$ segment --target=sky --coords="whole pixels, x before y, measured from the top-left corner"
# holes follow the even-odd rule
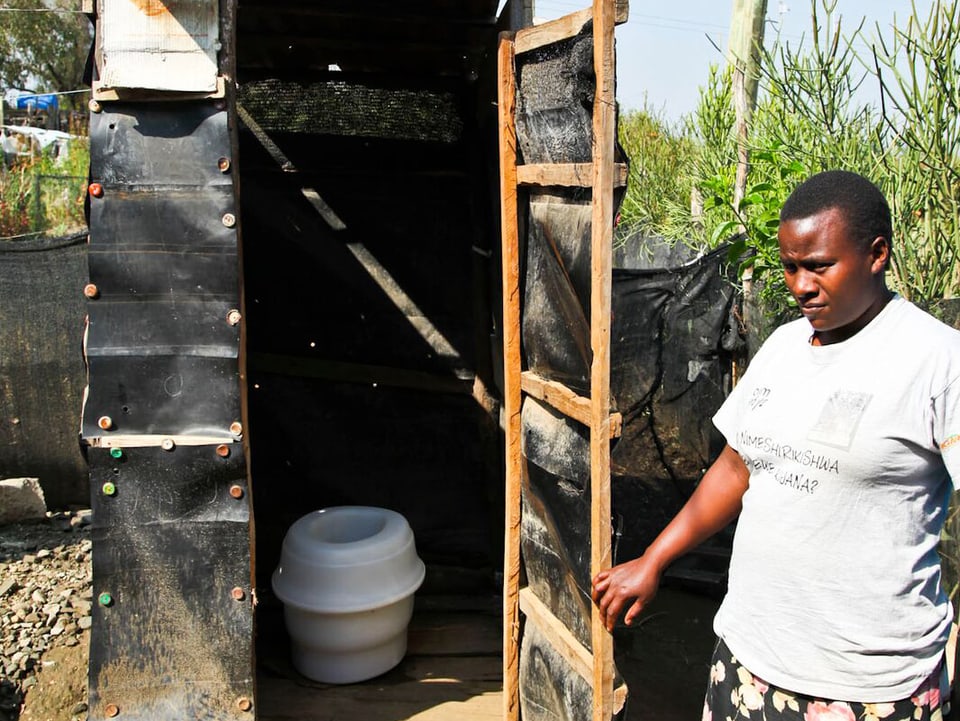
[[[631,0],[629,21],[617,28],[617,96],[622,110],[651,109],[670,122],[695,109],[698,99],[698,88],[706,83],[710,63],[724,64],[733,0],[674,0],[670,3],[651,0]],[[888,36],[895,17],[901,26],[911,12],[911,0],[836,0],[835,18],[840,15],[842,32],[851,33],[865,17],[863,33],[867,40],[876,36],[878,22],[882,32]],[[768,41],[781,27],[781,36],[795,46],[806,36],[804,47],[810,47],[811,0],[768,0],[766,35]],[[589,0],[535,0],[535,14],[537,18],[550,19],[590,6]],[[916,0],[917,13],[925,19],[934,0]],[[822,8],[822,0],[817,0],[818,8]]]

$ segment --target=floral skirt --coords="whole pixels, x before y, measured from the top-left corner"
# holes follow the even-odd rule
[[[752,674],[737,661],[723,641],[718,639],[713,656],[703,713],[703,721],[732,721],[742,719],[754,721],[939,721],[943,718],[940,683],[942,674],[939,668],[909,698],[887,703],[863,703],[821,699],[778,689]]]

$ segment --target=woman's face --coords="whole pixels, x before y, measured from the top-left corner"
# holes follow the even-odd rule
[[[824,345],[841,341],[855,334],[879,313],[889,296],[883,277],[889,253],[889,243],[887,238],[868,239],[853,237],[840,209],[830,208],[808,217],[781,221],[778,237],[786,285],[814,330],[814,343]]]

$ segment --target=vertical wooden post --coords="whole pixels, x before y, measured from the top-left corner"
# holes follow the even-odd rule
[[[758,92],[757,58],[758,48],[762,47],[767,6],[767,0],[733,0],[730,36],[728,47],[733,71],[733,89],[736,117],[738,160],[734,199],[735,206],[743,198],[747,181],[749,156],[747,146],[749,127]]]
[[[767,0],[733,0],[730,39],[728,48],[733,71],[733,90],[735,109],[738,158],[733,200],[734,208],[738,207],[745,194],[749,171],[749,155],[748,142],[750,125],[758,91],[757,65],[758,61],[758,48],[762,46],[767,4]],[[753,323],[754,287],[752,283],[752,268],[747,268],[743,275],[743,323],[748,330],[748,338],[755,337],[749,331]],[[741,373],[739,361],[735,361],[733,370],[734,384]],[[752,354],[752,350],[748,341],[748,356]],[[740,233],[745,229],[741,225]]]
[[[520,526],[521,431],[520,426],[521,396],[521,366],[519,240],[517,193],[515,106],[516,84],[514,69],[514,45],[512,37],[506,33],[501,36],[498,51],[498,99],[501,211],[501,246],[503,297],[503,333],[504,391],[503,408],[505,432],[505,528],[503,608],[503,687],[504,721],[516,721],[519,717],[519,634]]]
[[[616,125],[614,32],[615,28],[615,0],[594,0],[594,62],[596,81],[593,123],[593,175],[591,269],[591,430],[590,437],[591,459],[591,576],[611,566],[610,435],[610,343],[612,276],[613,188],[613,165]],[[609,721],[613,712],[613,641],[603,624],[597,608],[592,606],[592,636],[594,705],[593,721]]]

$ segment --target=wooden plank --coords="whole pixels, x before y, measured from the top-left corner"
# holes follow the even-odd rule
[[[84,439],[88,446],[95,448],[137,448],[160,447],[168,445],[171,450],[179,446],[196,446],[230,444],[237,442],[238,438],[225,432],[222,436],[208,435],[168,435],[146,434],[118,434],[106,436],[91,436]]]
[[[367,364],[343,362],[267,353],[250,353],[248,365],[254,370],[293,377],[316,378],[338,382],[366,384],[379,384],[387,386],[413,389],[431,392],[471,395],[475,386],[473,377],[462,378],[451,375],[447,376],[419,371]]]
[[[515,54],[517,55],[576,36],[593,17],[594,9],[587,8],[544,23],[525,28],[517,32],[515,42]],[[618,0],[613,7],[615,23],[620,25],[628,20],[629,5],[627,0]]]
[[[515,123],[516,81],[514,63],[514,41],[504,33],[500,39],[498,51],[498,106],[501,213],[501,255],[502,265],[504,397],[503,401],[505,432],[505,545],[504,551],[502,697],[504,721],[519,721],[519,603],[520,565],[521,426],[520,422],[521,398],[520,275],[517,181],[517,143]]]
[[[335,686],[313,682],[300,676],[283,666],[280,671],[261,675],[257,685],[257,718],[261,721],[322,721],[354,719],[371,721],[502,721],[499,656],[420,656],[408,655],[398,667],[381,677],[362,683]]]
[[[592,349],[591,384],[592,417],[591,430],[591,575],[609,568],[612,562],[611,535],[610,426],[610,332],[612,281],[612,258],[614,158],[616,129],[614,32],[616,16],[614,0],[593,0],[594,63],[596,78],[593,126],[593,180],[591,234],[591,345]],[[591,626],[593,659],[594,721],[609,721],[614,714],[613,681],[614,669],[612,636],[605,628],[596,606],[592,610]]]
[[[546,638],[550,640],[551,644],[579,675],[589,681],[593,678],[593,657],[589,650],[582,645],[571,632],[549,609],[528,586],[520,591],[520,608],[529,621],[534,622]],[[619,713],[625,704],[627,696],[627,686],[621,685],[614,694],[614,702],[613,713]]]
[[[515,46],[515,54],[520,54],[576,36],[592,18],[594,12],[589,8],[563,16],[548,22],[522,29],[516,33]]]
[[[412,656],[485,656],[498,659],[501,652],[501,644],[498,639],[501,623],[498,608],[495,613],[472,611],[433,611],[421,612],[415,609],[416,623],[411,622],[408,632],[408,654]]]
[[[520,591],[520,608],[528,620],[534,622],[545,636],[549,639],[554,647],[577,672],[589,681],[593,675],[593,661],[591,652],[582,645],[573,634],[549,609],[536,595],[531,588],[526,587]]]
[[[592,405],[590,399],[578,395],[572,390],[559,382],[546,380],[534,372],[526,371],[521,374],[521,386],[523,391],[546,403],[556,410],[571,418],[589,427],[592,421]],[[620,436],[622,432],[622,415],[618,412],[610,414],[610,437],[615,438]]]
[[[568,164],[529,164],[517,166],[518,183],[522,186],[532,185],[537,186],[591,187],[593,180],[593,169],[591,163],[572,163]],[[617,163],[615,167],[615,187],[626,187],[628,176],[628,166],[624,163]]]
[[[97,74],[95,89],[126,88],[195,93],[211,93],[217,90],[219,77],[217,52],[220,48],[220,31],[219,4],[198,0],[150,6],[149,12],[136,3],[122,3],[100,0],[97,4],[96,48]]]

